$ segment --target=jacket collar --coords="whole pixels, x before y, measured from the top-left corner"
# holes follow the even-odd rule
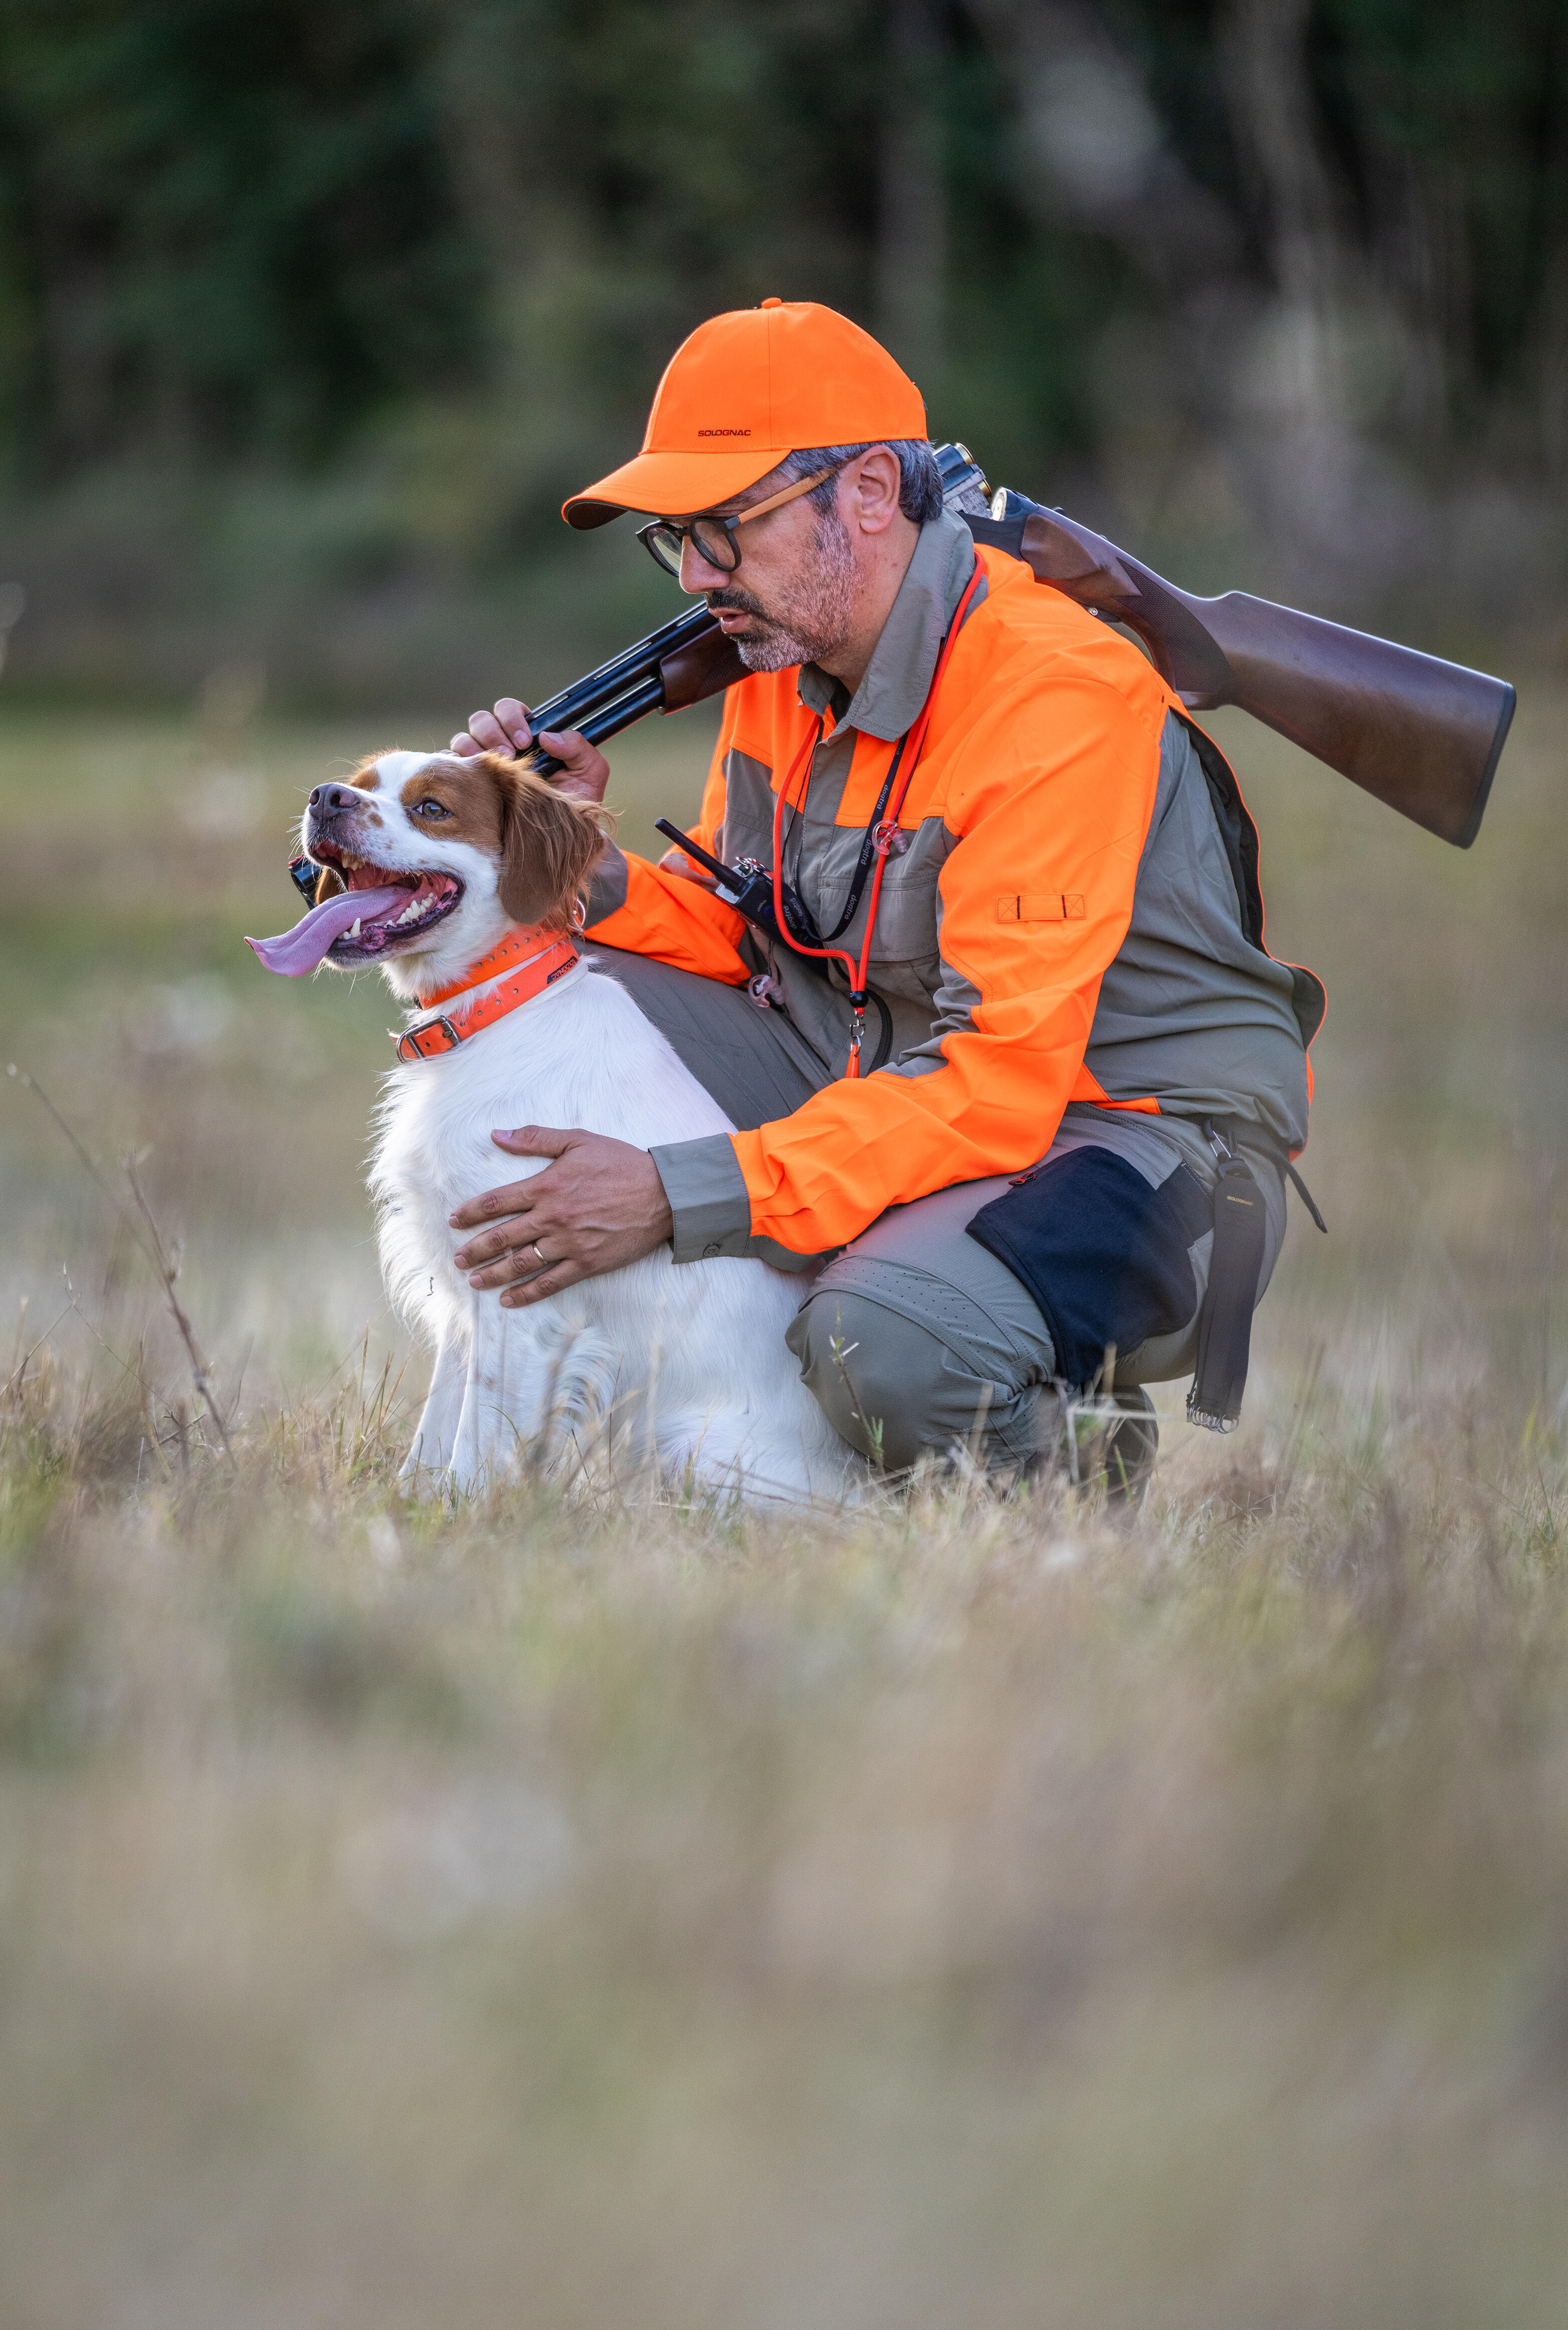
[[[930,689],[942,640],[975,566],[974,538],[960,517],[946,511],[922,525],[912,560],[857,692],[849,699],[844,687],[812,662],[800,667],[799,697],[812,714],[835,713],[837,729],[855,728],[887,743],[904,734],[917,718]]]

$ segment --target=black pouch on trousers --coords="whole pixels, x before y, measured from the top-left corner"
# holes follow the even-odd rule
[[[1214,1192],[1214,1237],[1206,1291],[1199,1317],[1196,1369],[1186,1405],[1189,1422],[1223,1433],[1233,1430],[1239,1419],[1249,1364],[1251,1331],[1265,1249],[1266,1215],[1262,1192],[1245,1161],[1233,1152],[1221,1161]]]

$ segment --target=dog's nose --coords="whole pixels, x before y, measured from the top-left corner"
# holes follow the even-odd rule
[[[308,796],[308,807],[320,818],[327,817],[340,810],[350,809],[357,804],[361,797],[352,787],[339,783],[329,783],[316,786]]]

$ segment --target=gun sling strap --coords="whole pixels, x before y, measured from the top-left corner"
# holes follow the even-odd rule
[[[1270,1152],[1299,1193],[1320,1232],[1327,1226],[1288,1153],[1256,1125],[1241,1126],[1236,1120],[1205,1117],[1201,1123],[1219,1165],[1213,1192],[1213,1239],[1207,1283],[1199,1313],[1195,1368],[1185,1407],[1189,1421],[1212,1430],[1231,1432],[1239,1420],[1249,1365],[1251,1331],[1265,1250],[1266,1217],[1262,1193],[1238,1145],[1242,1139]]]

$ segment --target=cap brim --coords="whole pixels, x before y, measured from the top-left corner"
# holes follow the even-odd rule
[[[565,523],[580,531],[601,526],[629,510],[675,517],[714,507],[754,484],[786,459],[791,449],[750,446],[707,452],[645,452],[568,500],[562,507]]]

